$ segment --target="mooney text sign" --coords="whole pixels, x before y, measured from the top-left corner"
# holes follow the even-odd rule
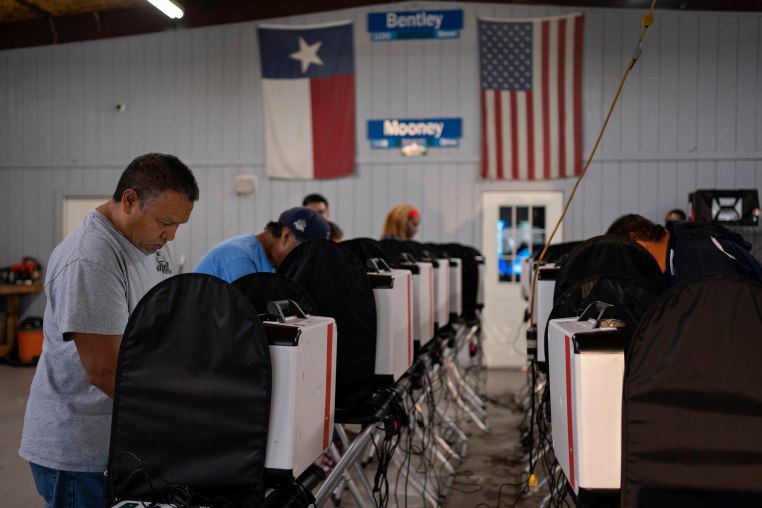
[[[405,119],[396,119],[368,120],[368,137],[373,148],[389,148],[400,147],[404,140],[416,139],[427,146],[436,147],[449,147],[458,145],[458,140],[462,135],[461,118]]]

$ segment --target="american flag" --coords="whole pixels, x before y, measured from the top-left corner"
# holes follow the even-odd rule
[[[536,180],[567,177],[579,174],[582,164],[582,106],[581,102],[582,76],[583,15],[575,15],[514,21],[480,19],[478,23],[482,122],[482,177],[488,179]]]

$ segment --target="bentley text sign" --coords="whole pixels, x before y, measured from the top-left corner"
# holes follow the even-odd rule
[[[459,37],[459,33],[463,26],[463,10],[442,10],[440,11],[412,11],[377,13],[368,13],[368,30],[371,35],[371,40],[376,41],[414,39],[453,39]]]

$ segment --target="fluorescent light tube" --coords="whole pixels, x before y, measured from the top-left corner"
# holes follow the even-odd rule
[[[148,0],[150,3],[160,10],[166,15],[171,18],[182,18],[184,14],[183,9],[170,0]]]

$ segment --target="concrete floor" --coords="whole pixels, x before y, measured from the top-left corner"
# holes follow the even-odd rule
[[[0,363],[0,501],[0,505],[11,508],[22,507],[42,507],[44,503],[36,491],[28,464],[18,456],[18,451],[23,423],[23,419],[30,386],[34,373],[34,367],[14,367]]]
[[[486,395],[490,401],[487,411],[491,433],[485,434],[474,425],[468,425],[465,429],[470,436],[468,457],[460,467],[444,506],[449,507],[492,507],[505,508],[513,506],[522,508],[539,505],[541,494],[514,504],[518,490],[515,484],[519,482],[523,464],[516,461],[519,455],[517,446],[519,434],[517,427],[523,416],[511,411],[512,394],[526,384],[526,374],[518,370],[491,370],[486,373]],[[0,501],[0,506],[11,508],[30,508],[43,506],[43,502],[36,492],[27,463],[20,459],[17,455],[27,397],[34,370],[30,367],[13,367],[0,363]],[[419,495],[416,500],[412,494],[409,499],[390,499],[389,506],[422,506]],[[347,495],[342,500],[342,506],[351,506],[351,499]]]

